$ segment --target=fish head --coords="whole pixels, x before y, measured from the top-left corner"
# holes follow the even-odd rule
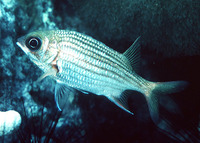
[[[50,68],[51,68],[53,63],[54,63],[56,58],[58,54],[57,44],[55,35],[54,37],[53,31],[36,31],[28,34],[17,39],[17,43],[16,43],[26,54],[30,59],[33,62],[40,68],[45,72],[46,71]]]

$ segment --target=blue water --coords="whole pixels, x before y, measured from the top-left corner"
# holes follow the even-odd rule
[[[15,110],[20,113],[22,120],[21,126],[7,135],[0,136],[0,142],[9,143],[33,142],[68,143],[151,143],[159,142],[166,143],[195,143],[200,142],[200,122],[199,118],[200,112],[200,91],[199,87],[200,75],[200,43],[199,39],[200,31],[200,2],[189,0],[176,1],[148,1],[144,0],[136,1],[124,0],[114,1],[116,0],[104,1],[80,0],[76,1],[68,0],[64,1],[48,0],[39,1],[13,0],[8,1],[2,0],[0,3],[0,60],[0,111]],[[160,98],[159,114],[163,121],[160,125],[155,125],[150,116],[147,104],[143,95],[135,91],[130,91],[128,98],[128,103],[129,109],[135,114],[133,116],[125,112],[109,101],[106,97],[78,92],[73,98],[66,101],[66,107],[63,112],[59,112],[54,101],[54,92],[55,82],[49,78],[45,79],[38,84],[33,83],[43,74],[39,68],[32,63],[21,49],[16,44],[16,39],[34,30],[44,30],[47,29],[62,29],[75,30],[79,32],[87,34],[104,43],[115,50],[122,53],[132,44],[137,37],[141,36],[141,65],[137,73],[146,79],[153,81],[170,81],[181,80],[186,81],[190,84],[185,90],[178,93],[170,94]],[[168,98],[172,99],[177,106],[175,107],[169,102]]]

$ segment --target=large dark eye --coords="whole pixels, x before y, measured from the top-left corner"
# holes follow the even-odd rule
[[[42,42],[41,42],[40,38],[36,37],[31,37],[27,38],[27,39],[25,43],[28,48],[33,51],[38,50],[41,46]]]

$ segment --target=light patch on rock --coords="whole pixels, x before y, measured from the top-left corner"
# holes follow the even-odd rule
[[[17,112],[13,110],[10,110],[5,112],[1,111],[0,112],[0,136],[9,134],[10,133],[15,129],[16,129],[20,126],[21,122],[21,115]]]
[[[53,7],[51,2],[50,1],[46,3],[48,5],[47,9],[43,9],[42,18],[43,22],[45,26],[45,27],[49,27],[51,29],[55,29],[56,24],[52,21],[50,20],[49,16],[52,15]]]
[[[8,8],[12,8],[15,4],[15,0],[2,0],[3,4]]]

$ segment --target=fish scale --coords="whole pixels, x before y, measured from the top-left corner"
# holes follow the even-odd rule
[[[72,46],[66,46],[66,48],[62,50],[66,51],[64,52],[60,52],[62,53],[59,57],[59,59],[63,59],[65,60],[71,58],[73,60],[83,60],[88,63],[92,64],[97,67],[100,68],[109,69],[116,73],[116,74],[120,73],[119,70],[123,71],[123,69],[119,67],[120,66],[116,64],[116,66],[111,66],[115,63],[109,63],[106,61],[105,60],[103,61],[100,59],[96,59],[96,58],[89,55],[88,54],[88,53],[79,52],[75,47],[72,48]],[[68,45],[70,45],[69,43]],[[72,45],[74,46],[76,45]],[[120,72],[122,73],[124,72]],[[68,54],[69,53],[71,54]]]
[[[83,52],[84,50],[85,54],[84,56],[83,54],[83,57],[86,61],[88,57],[89,58],[88,63],[90,63],[92,61],[98,60],[99,62],[99,64],[94,63],[95,65],[102,66],[99,68],[104,68],[108,70],[108,69],[111,70],[117,74],[121,73],[122,74],[127,73],[125,74],[127,75],[123,77],[128,79],[126,80],[131,80],[132,76],[133,78],[132,74],[129,73],[130,71],[131,70],[127,71],[126,68],[125,68],[120,65],[116,63],[116,64],[117,66],[116,68],[113,66],[115,63],[108,63],[111,62],[116,62],[114,61],[109,61],[105,58],[100,55],[101,56],[98,56],[102,58],[98,59],[95,58],[96,53],[92,52],[94,51],[87,50],[89,49],[93,49],[92,47],[88,48],[80,49],[81,46],[77,46],[82,44],[80,43],[82,42],[77,41],[76,44],[72,44],[68,42],[61,40],[63,41],[58,44],[66,43],[61,46],[62,45],[58,45],[62,48],[60,49],[66,52],[67,50],[67,53],[62,55],[65,55],[64,57],[59,57],[62,59],[66,59],[66,57],[65,56],[69,57],[68,52],[70,53],[72,49],[76,50],[78,52],[76,53],[75,54],[75,55],[79,55],[77,53],[79,53],[80,56]],[[88,54],[88,53],[94,53],[89,55]],[[104,59],[103,62],[101,59]],[[67,45],[69,46],[65,46],[65,44]],[[127,72],[124,72],[125,70]],[[105,51],[104,54],[105,56]],[[87,47],[86,45],[85,47]],[[92,56],[93,54],[94,56]],[[69,49],[71,50],[68,50]],[[120,67],[122,68],[119,68]]]
[[[121,84],[122,80],[117,82],[114,82],[112,81],[116,79],[112,79],[111,76],[114,74],[110,74],[110,77],[106,77],[106,79],[104,74],[100,74],[92,72],[91,71],[87,69],[82,66],[78,66],[75,64],[68,61],[62,61],[62,63],[58,63],[58,68],[61,67],[67,67],[63,70],[62,68],[61,72],[58,72],[58,75],[57,75],[59,79],[60,80],[64,82],[71,84],[69,85],[75,88],[79,88],[82,86],[83,90],[85,90],[89,87],[80,85],[78,84],[80,83],[73,82],[75,77],[78,81],[82,81],[84,83],[90,83],[85,85],[91,85],[96,89],[91,89],[90,93],[91,92],[99,89],[99,86],[103,86],[101,87],[107,86],[105,87],[116,89],[116,86],[118,90],[121,90],[122,86],[125,84]],[[68,77],[66,81],[66,77],[63,76],[65,75],[70,75],[70,77],[69,79]],[[105,72],[102,69],[101,73]],[[125,86],[122,88],[126,88],[126,86]],[[73,73],[73,75],[71,74],[69,73]],[[101,94],[103,93],[99,93],[97,94]],[[79,64],[83,65],[82,63]],[[75,73],[77,74],[74,74]],[[83,78],[80,78],[81,77]]]
[[[129,68],[131,68],[132,69],[130,65],[126,63],[128,62],[126,58],[121,56],[119,53],[109,48],[104,44],[97,41],[92,38],[87,38],[90,36],[83,36],[83,34],[80,34],[76,32],[66,32],[66,36],[63,31],[63,34],[61,38],[61,43],[64,42],[73,43],[71,44],[76,44],[76,46],[82,49],[82,51],[88,50],[87,51],[87,52],[91,52],[93,54],[99,55],[99,57],[103,57],[103,58],[116,63],[121,66],[123,66],[124,69]],[[90,56],[92,56],[91,54]]]
[[[64,71],[58,72],[58,75],[56,76],[63,78],[60,80],[66,80],[66,78],[68,78],[63,75],[68,75],[72,76],[67,80],[71,80],[74,78],[78,79],[79,81],[86,82],[86,81],[93,85],[93,84],[97,84],[99,86],[107,85],[107,87],[110,83],[114,83],[110,80],[105,81],[104,77],[103,79],[103,74],[101,77],[99,74],[91,73],[90,71],[86,70],[81,66],[78,66],[73,63],[72,63],[68,61],[66,62],[67,61],[62,61],[62,63],[58,63],[59,67],[66,67],[66,69]],[[118,82],[115,83],[118,83],[111,86],[117,86],[117,88],[120,84],[121,86],[123,85]],[[74,83],[74,87],[78,86],[78,87],[80,86],[76,83]],[[77,73],[75,74],[74,75],[73,77],[72,74],[69,73]],[[65,81],[67,82],[69,81]],[[74,68],[71,68],[72,67]]]

